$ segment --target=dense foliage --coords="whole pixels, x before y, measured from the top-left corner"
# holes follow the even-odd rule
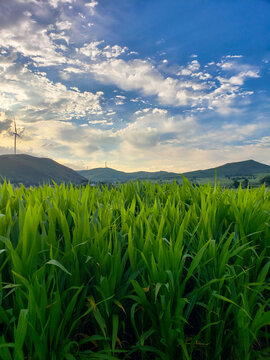
[[[208,185],[193,188],[186,180],[182,187],[175,184],[128,183],[114,188],[79,188],[60,186],[16,189],[5,183],[0,187],[0,358],[5,360],[140,359],[228,359],[249,360],[270,358],[270,287],[269,283],[270,255],[270,193],[263,188],[248,190],[226,190]]]

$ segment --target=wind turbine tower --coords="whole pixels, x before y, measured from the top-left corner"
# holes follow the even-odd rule
[[[14,133],[13,131],[14,139],[14,153],[16,156],[16,147],[17,137],[21,137],[21,136],[18,132],[16,124],[16,120],[14,118]]]

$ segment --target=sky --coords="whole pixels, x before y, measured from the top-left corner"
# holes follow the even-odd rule
[[[270,165],[270,0],[80,0],[0,0],[0,154],[13,153],[14,118],[21,135],[17,142],[17,153],[24,153],[35,156],[48,157],[74,169],[88,169],[106,166],[125,171],[147,170],[156,171],[160,170],[180,172],[213,167],[229,162],[253,159]]]

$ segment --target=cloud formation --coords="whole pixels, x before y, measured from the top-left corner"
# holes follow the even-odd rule
[[[16,62],[16,55],[12,54],[7,56],[3,55],[0,56],[0,68],[1,72],[0,81],[0,91],[1,97],[0,104],[0,108],[5,111],[14,111],[20,116],[22,120],[29,121],[38,121],[46,119],[49,121],[54,119],[67,120],[82,118],[86,118],[91,114],[98,114],[103,113],[100,104],[100,99],[104,93],[100,91],[95,93],[86,91],[80,92],[77,87],[68,88],[64,85],[60,83],[55,83],[47,78],[46,73],[37,71],[32,71],[25,65]]]
[[[248,80],[262,78],[261,67],[249,64],[243,55],[233,52],[215,60],[211,59],[204,63],[197,54],[191,54],[186,63],[173,63],[166,52],[158,51],[151,57],[143,55],[131,46],[108,35],[109,16],[99,13],[99,1],[69,0],[10,0],[0,3],[0,134],[1,145],[0,153],[12,150],[11,119],[16,115],[19,126],[25,128],[24,138],[19,141],[19,151],[52,157],[75,167],[98,166],[106,160],[116,167],[128,170],[134,170],[140,167],[155,170],[162,169],[183,171],[195,169],[198,160],[203,168],[209,166],[216,161],[231,161],[236,150],[241,159],[249,153],[264,158],[263,149],[269,148],[269,125],[263,120],[246,120],[246,106],[255,96],[254,89],[246,87]]]
[[[233,111],[233,104],[237,97],[245,97],[252,93],[242,92],[241,87],[247,78],[259,78],[259,71],[253,69],[247,70],[249,66],[244,64],[245,72],[240,65],[240,71],[234,75],[229,77],[216,76],[213,80],[208,80],[214,77],[204,70],[201,72],[198,60],[194,60],[185,67],[181,67],[174,76],[165,76],[150,62],[146,60],[136,59],[132,60],[116,59],[109,59],[109,60],[97,62],[86,66],[87,70],[92,72],[96,79],[106,84],[113,84],[125,91],[140,91],[143,96],[156,96],[158,100],[159,104],[180,107],[190,106],[191,108],[208,109],[214,109],[219,112],[225,114]]]

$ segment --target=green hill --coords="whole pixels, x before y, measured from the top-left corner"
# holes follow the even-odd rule
[[[25,185],[37,185],[45,183],[52,183],[52,180],[57,183],[61,183],[63,182],[67,183],[71,182],[75,184],[79,184],[87,180],[82,176],[73,170],[50,159],[46,158],[40,158],[22,154],[15,155],[0,155],[0,177],[2,181],[5,178],[12,183],[15,184],[23,183]]]
[[[181,173],[176,173],[163,171],[155,172],[147,172],[141,171],[128,173],[109,168],[97,168],[89,170],[82,170],[78,173],[90,181],[95,182],[110,182],[108,183],[124,182],[132,180],[141,180],[164,181],[181,180]],[[270,173],[270,166],[251,160],[246,161],[229,163],[218,167],[204,170],[200,170],[182,173],[185,177],[192,180],[198,178],[203,179],[215,177],[215,170],[218,178],[226,177],[247,176]]]
[[[177,179],[181,180],[180,174],[172,173],[164,171],[154,172],[147,172],[143,171],[127,173],[110,168],[97,168],[89,170],[82,170],[78,173],[86,178],[90,181],[95,182],[107,182],[111,183],[116,182],[124,182],[132,180],[172,180]]]
[[[192,178],[196,177],[201,178],[210,178],[215,176],[215,170],[218,177],[235,176],[248,176],[255,175],[261,173],[270,173],[270,166],[257,162],[253,160],[247,160],[247,161],[228,163],[224,165],[214,168],[189,172],[182,174],[188,178]]]

